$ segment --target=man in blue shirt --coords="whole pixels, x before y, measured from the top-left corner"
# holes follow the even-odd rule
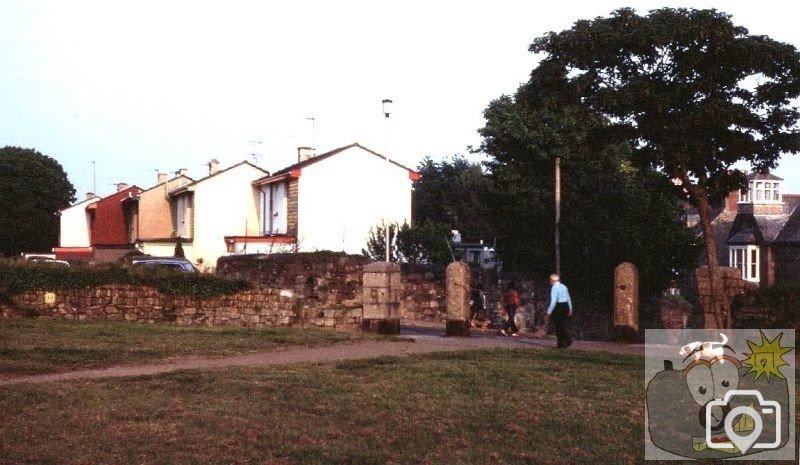
[[[550,283],[551,287],[550,302],[547,311],[548,316],[552,321],[554,325],[557,338],[557,348],[563,348],[569,347],[573,341],[568,328],[569,319],[572,315],[572,303],[568,289],[565,285],[561,283],[559,275],[554,273],[550,275]]]

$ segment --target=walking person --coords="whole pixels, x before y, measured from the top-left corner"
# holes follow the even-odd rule
[[[518,329],[515,323],[515,317],[517,308],[520,304],[520,299],[517,291],[515,282],[512,281],[508,283],[507,288],[502,297],[502,304],[507,314],[508,318],[500,332],[503,335],[518,336]]]
[[[572,302],[570,296],[567,286],[560,282],[560,276],[554,273],[550,275],[549,281],[551,286],[550,301],[547,311],[548,318],[551,319],[554,325],[557,338],[557,348],[563,348],[569,347],[573,341],[569,331],[569,320],[573,312]]]
[[[470,298],[470,321],[471,327],[477,327],[476,319],[481,321],[485,320],[485,309],[484,294],[481,289],[480,285],[471,289]]]

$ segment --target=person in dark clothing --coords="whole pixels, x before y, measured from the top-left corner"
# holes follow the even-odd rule
[[[477,326],[476,319],[481,320],[485,320],[485,310],[484,297],[483,293],[479,287],[475,288],[471,288],[470,299],[470,312],[471,310],[470,321],[472,327]]]
[[[516,310],[520,304],[520,300],[518,292],[517,292],[515,283],[513,281],[508,283],[507,290],[503,293],[502,302],[503,306],[508,316],[508,318],[500,332],[500,334],[505,335],[517,336],[519,330],[515,323]]]
[[[568,328],[570,318],[573,312],[572,301],[567,287],[561,283],[559,275],[554,273],[550,275],[550,282],[551,288],[550,303],[547,310],[548,318],[551,319],[554,325],[557,338],[557,348],[563,348],[569,347],[573,341]]]

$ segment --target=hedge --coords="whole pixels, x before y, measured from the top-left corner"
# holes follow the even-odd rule
[[[248,281],[227,279],[200,273],[183,273],[152,270],[131,272],[127,269],[117,265],[77,268],[66,268],[49,265],[33,264],[17,261],[0,261],[0,298],[32,290],[46,290],[50,291],[94,287],[111,284],[125,284],[151,286],[165,294],[186,295],[202,298],[231,294],[253,287]]]
[[[750,291],[741,297],[737,303],[740,305],[747,305],[768,310],[775,318],[776,327],[787,328],[795,328],[800,326],[800,283],[794,283],[792,284],[785,284],[762,288]]]

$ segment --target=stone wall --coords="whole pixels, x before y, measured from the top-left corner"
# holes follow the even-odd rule
[[[297,297],[321,308],[328,308],[340,306],[352,306],[357,298],[359,303],[362,295],[362,281],[363,267],[373,261],[366,257],[341,253],[321,252],[317,253],[298,253],[262,255],[240,255],[219,258],[217,272],[218,276],[234,279],[244,279],[256,285],[292,290]],[[441,322],[445,320],[445,299],[444,276],[429,267],[403,265],[401,278],[403,286],[400,296],[400,310],[403,318]]]
[[[145,286],[121,285],[106,285],[97,287],[50,292],[42,291],[30,291],[11,297],[12,302],[3,313],[10,317],[14,313],[34,316],[78,320],[105,320],[150,323],[175,323],[181,325],[227,326],[258,328],[278,326],[298,327],[319,326],[343,329],[356,329],[360,323],[362,310],[360,301],[324,308],[299,298],[290,291],[282,289],[260,287],[229,295],[203,299],[187,296],[162,294],[157,289]]]
[[[219,258],[216,272],[217,276],[232,279],[243,279],[257,286],[290,290],[296,298],[307,301],[312,305],[323,307],[352,306],[361,299],[363,266],[372,261],[365,257],[327,252],[325,253],[307,253],[234,255]]]

